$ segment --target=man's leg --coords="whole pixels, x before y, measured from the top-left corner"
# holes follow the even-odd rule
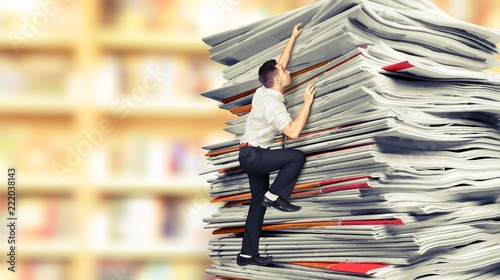
[[[243,237],[241,254],[252,256],[259,256],[259,240],[261,233],[264,216],[266,211],[266,207],[262,205],[263,196],[269,187],[269,173],[265,174],[252,174],[248,174],[252,196],[247,216]]]
[[[271,186],[269,190],[270,192],[283,198],[289,198],[292,191],[295,185],[304,165],[306,161],[306,156],[302,151],[293,149],[285,149],[283,150],[274,150],[277,152],[273,152],[273,157],[288,159],[284,163],[279,169],[277,176]]]
[[[276,186],[276,194],[288,198],[293,188],[305,162],[305,156],[302,151],[292,149],[278,150],[272,150],[257,148],[241,148],[239,155],[239,161],[243,169],[248,174],[252,197],[246,221],[243,238],[241,254],[255,257],[259,255],[258,250],[264,215],[266,207],[262,204],[264,196],[269,186],[269,173],[276,170],[281,169],[273,185]],[[269,263],[272,258],[260,259],[261,264]],[[239,261],[244,262],[242,257],[238,256]]]
[[[296,183],[302,169],[306,161],[305,155],[302,151],[294,149],[278,149],[276,150],[260,150],[252,161],[252,171],[255,172],[267,173],[278,170],[278,174],[271,186],[269,190],[272,194],[285,198],[289,197]]]

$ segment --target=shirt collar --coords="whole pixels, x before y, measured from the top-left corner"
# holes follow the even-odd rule
[[[273,95],[279,96],[280,100],[284,102],[284,97],[283,93],[277,91],[269,88],[263,87],[267,92]]]

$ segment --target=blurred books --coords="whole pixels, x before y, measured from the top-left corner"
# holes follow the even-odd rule
[[[220,83],[220,77],[215,77],[210,70],[208,60],[195,56],[189,59],[167,54],[148,52],[138,55],[130,54],[126,55],[110,52],[103,60],[94,76],[94,99],[97,103],[102,105],[103,109],[121,116],[125,110],[132,111],[143,111],[152,110],[157,114],[161,114],[161,111],[175,110],[177,108],[189,109],[195,100],[197,105],[198,92],[214,88]],[[207,107],[202,100],[198,109],[202,110]]]
[[[193,25],[204,26],[173,7],[200,9],[172,1],[117,1],[118,6],[131,6],[116,12],[118,21],[104,22],[98,17],[108,14],[107,1],[66,1],[29,0],[16,3],[0,3],[0,166],[16,168],[20,227],[18,228],[17,273],[9,273],[6,262],[1,266],[0,279],[107,279],[122,277],[129,279],[203,279],[208,257],[204,245],[209,238],[200,214],[209,210],[204,180],[196,175],[206,162],[201,147],[210,138],[222,138],[219,132],[214,132],[213,125],[224,120],[197,92],[213,89],[221,80],[214,72],[201,41],[199,28],[193,33]],[[167,20],[179,27],[159,23],[136,25],[133,18],[150,18],[150,11],[156,12],[154,21]],[[0,195],[2,199],[1,217],[7,217],[6,188]],[[131,267],[116,268],[100,264],[120,262]],[[113,128],[108,131],[99,130],[104,120]],[[190,1],[188,5],[199,4],[204,1]],[[6,236],[7,227],[0,230]],[[9,247],[2,247],[4,255]]]
[[[238,115],[224,129],[235,136],[234,140],[205,146],[210,164],[202,174],[216,172],[217,176],[209,180],[213,202],[224,202],[218,213],[206,218],[207,226],[220,236],[209,243],[213,265],[207,272],[223,279],[490,279],[498,277],[500,258],[499,252],[498,225],[500,216],[498,183],[499,145],[500,75],[482,72],[498,65],[500,32],[454,19],[428,1],[336,1],[324,0],[296,10],[205,38],[215,61],[228,66],[223,72],[226,82],[223,87],[202,93],[206,97],[220,102],[220,108]],[[304,207],[300,212],[284,214],[274,210],[267,210],[259,252],[274,256],[275,263],[267,267],[240,267],[235,264],[250,197],[248,182],[237,161],[239,137],[243,134],[253,92],[258,87],[257,70],[264,61],[279,57],[293,25],[299,21],[306,24],[296,43],[288,66],[294,82],[285,92],[289,111],[294,119],[300,109],[304,87],[313,81],[318,89],[307,124],[299,138],[287,141],[287,147],[300,149],[309,156],[291,197],[293,202]],[[272,148],[281,148],[278,137]]]
[[[1,12],[0,17],[0,26],[1,28],[0,37],[6,34],[14,34],[18,36],[9,37],[18,40],[30,39],[34,37],[42,37],[48,34],[63,34],[66,36],[70,36],[74,30],[79,27],[74,19],[79,16],[78,11],[78,3],[74,1],[49,1],[27,0],[22,2],[10,3],[1,3],[0,8]]]
[[[309,0],[302,0],[295,4],[290,4],[285,1],[269,6],[266,1],[258,0],[249,2],[239,1],[218,0],[209,2],[201,0],[175,1],[161,0],[132,1],[114,0],[105,0],[103,4],[103,12],[101,18],[101,22],[104,27],[118,32],[123,31],[140,33],[144,30],[148,30],[152,32],[160,32],[165,30],[169,30],[169,35],[182,36],[189,32],[194,36],[204,34],[210,31],[217,30],[222,30],[229,26],[241,25],[242,22],[250,22],[256,19],[264,17],[269,14],[275,14],[290,7],[312,2]],[[263,9],[256,9],[256,7],[266,7]]]

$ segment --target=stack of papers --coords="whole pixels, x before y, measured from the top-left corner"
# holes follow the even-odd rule
[[[323,0],[290,12],[202,39],[209,45],[213,60],[227,66],[222,73],[228,81],[220,88],[206,92],[201,95],[219,102],[219,108],[235,113],[235,118],[227,123],[225,130],[235,136],[233,140],[204,147],[210,164],[201,174],[216,174],[209,182],[212,201],[222,203],[219,212],[205,219],[206,227],[215,230],[209,245],[212,267],[206,271],[222,279],[494,279],[500,277],[500,107],[500,75],[482,71],[498,65],[500,32],[460,21],[447,15],[429,1],[353,0]],[[275,261],[267,267],[250,266],[240,267],[234,262],[241,247],[241,238],[251,196],[247,177],[238,163],[238,147],[255,89],[261,86],[256,73],[261,64],[270,59],[277,60],[296,22],[304,23],[303,31],[296,41],[288,67],[293,77],[293,83],[284,93],[292,119],[296,117],[302,105],[304,89],[309,82],[316,83],[317,91],[308,121],[299,139],[287,139],[287,147],[302,150],[308,157],[289,201],[302,207],[301,211],[286,214],[270,208],[266,213],[260,245],[260,255],[272,255]],[[280,149],[280,140],[278,136],[270,149]]]

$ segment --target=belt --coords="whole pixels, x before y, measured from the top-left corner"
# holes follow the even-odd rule
[[[255,147],[247,142],[244,143],[242,143],[238,146],[241,147]]]

